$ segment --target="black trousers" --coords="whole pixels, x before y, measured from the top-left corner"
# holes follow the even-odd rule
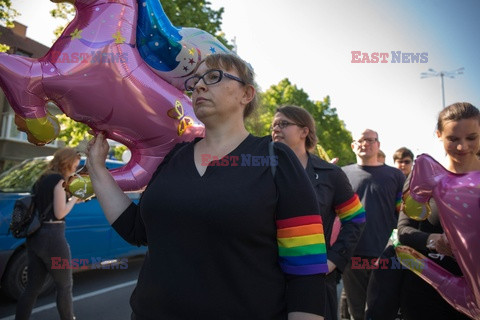
[[[397,259],[394,247],[393,245],[388,245],[379,259],[387,259],[389,264],[379,264],[383,267],[386,267],[386,269],[381,268],[375,269],[372,272],[368,286],[367,293],[367,308],[365,312],[365,320],[394,320],[398,318],[398,314],[400,307],[403,280],[405,273],[410,271],[403,269],[399,263],[395,263],[395,270],[392,266],[392,260]]]
[[[325,320],[338,320],[337,313],[338,308],[337,289],[337,285],[339,280],[340,274],[339,276],[339,271],[335,270],[326,276],[326,290],[325,313]]]
[[[50,273],[54,279],[57,295],[56,303],[61,320],[70,320],[74,319],[73,311],[72,290],[72,270],[67,268],[65,269],[52,269],[52,257],[58,257],[70,261],[71,257],[70,249],[65,237],[65,223],[48,224],[44,223],[40,229],[32,236],[27,239],[28,273],[28,282],[26,287],[17,304],[15,320],[28,320],[41,290],[47,274]]]
[[[402,289],[401,307],[403,318],[407,320],[433,319],[438,320],[466,320],[470,318],[455,309],[447,302],[440,295],[435,289],[417,275],[410,271],[405,271]]]

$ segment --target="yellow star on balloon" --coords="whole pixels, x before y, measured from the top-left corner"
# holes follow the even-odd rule
[[[123,37],[122,36],[119,30],[117,30],[117,32],[111,36],[115,39],[115,43],[117,44],[121,44],[125,42],[125,38]]]
[[[81,34],[83,30],[78,30],[80,29],[76,28],[75,31],[70,34],[72,40],[76,39],[80,39],[82,38]]]
[[[189,50],[189,54],[193,56],[195,52],[194,48],[190,48]]]

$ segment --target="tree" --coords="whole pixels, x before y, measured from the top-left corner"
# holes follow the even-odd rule
[[[198,28],[206,31],[214,35],[225,45],[230,48],[233,47],[227,43],[221,30],[221,20],[224,9],[214,10],[209,7],[210,2],[205,0],[174,0],[172,1],[162,1],[163,8],[173,25],[177,26]],[[72,147],[76,146],[80,141],[91,138],[88,132],[89,128],[85,124],[77,122],[65,116],[60,116],[59,120],[62,126],[62,130],[58,138]],[[56,8],[50,11],[51,15],[55,18],[62,19],[65,23],[55,29],[54,33],[57,38],[60,36],[67,24],[66,22],[71,20],[75,14],[75,9],[71,4],[65,3],[58,3]],[[119,154],[119,150],[115,150],[115,154]]]
[[[308,94],[294,85],[287,79],[283,79],[277,85],[273,85],[260,96],[260,106],[255,115],[247,121],[247,129],[254,134],[262,136],[271,134],[269,127],[274,116],[277,107],[288,104],[302,107],[311,113],[315,120],[317,133],[318,141],[330,158],[338,157],[340,159],[338,164],[343,165],[355,162],[355,156],[351,150],[350,146],[352,139],[351,133],[345,127],[343,121],[339,119],[335,108],[330,108],[330,97],[328,96],[321,101],[314,101],[310,100]]]
[[[223,32],[221,32],[222,16],[224,12],[224,8],[222,7],[217,11],[210,8],[210,2],[205,0],[176,0],[172,1],[162,1],[162,4],[164,11],[174,26],[193,27],[204,30],[211,34],[216,36],[224,45],[231,49],[232,47],[224,37],[225,36]]]
[[[13,28],[14,26],[13,19],[19,15],[18,11],[12,8],[12,5],[10,0],[0,0],[0,25],[2,25],[8,28]],[[9,50],[10,48],[9,46],[4,44],[0,44],[0,52],[5,52]]]
[[[51,10],[50,13],[52,17],[56,18],[61,19],[67,22],[71,21],[75,15],[76,11],[73,5],[69,3],[56,3],[56,8]],[[55,39],[57,39],[61,34],[67,25],[69,23],[64,23],[63,25],[57,26],[57,27],[54,31]]]

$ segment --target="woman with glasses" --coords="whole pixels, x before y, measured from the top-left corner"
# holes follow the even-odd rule
[[[476,155],[480,149],[480,113],[478,109],[469,103],[456,103],[447,107],[440,112],[437,123],[437,136],[443,144],[446,154],[446,167],[449,171],[459,174],[475,171],[480,171],[480,160]],[[398,223],[398,234],[400,243],[413,248],[453,274],[459,276],[463,276],[444,233],[435,201],[430,199],[431,214],[425,221],[416,221],[408,217],[405,213],[401,212]],[[403,316],[405,320],[418,319],[470,319],[465,315],[459,312],[446,302],[436,290],[413,272],[406,271],[403,281],[401,307]],[[405,185],[405,190],[408,190],[409,180]]]
[[[245,128],[244,119],[251,114],[256,104],[256,88],[253,71],[248,64],[234,54],[213,54],[203,60],[190,78],[185,81],[185,89],[191,92],[195,114],[205,125],[205,137],[177,145],[166,157],[150,181],[138,205],[131,202],[119,188],[103,164],[109,147],[102,133],[90,142],[88,166],[94,189],[108,220],[121,236],[131,243],[149,247],[136,288],[131,299],[132,319],[304,319],[323,319],[325,294],[325,273],[328,271],[322,222],[314,192],[301,165],[293,152],[283,144],[271,144],[270,136],[261,138],[250,135]]]
[[[365,212],[359,198],[354,192],[345,174],[340,168],[321,159],[310,152],[316,147],[317,139],[314,119],[308,111],[297,106],[284,106],[277,109],[271,127],[273,141],[285,143],[293,150],[303,166],[316,193],[324,226],[325,236],[327,247],[328,267],[328,274],[326,278],[327,293],[325,302],[326,308],[325,318],[329,320],[337,319],[337,310],[338,306],[337,295],[337,280],[351,256],[365,224]],[[331,240],[335,217],[340,219],[341,229],[335,242]]]

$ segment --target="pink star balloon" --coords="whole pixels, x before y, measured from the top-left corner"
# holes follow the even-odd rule
[[[436,288],[443,297],[447,301],[458,310],[475,319],[480,319],[480,265],[477,260],[480,255],[480,171],[475,171],[463,174],[457,174],[450,172],[428,155],[419,155],[415,162],[410,183],[410,203],[415,202],[420,205],[410,207],[414,210],[409,210],[408,203],[404,213],[418,219],[421,205],[427,203],[432,196],[437,204],[441,223],[463,275],[462,277],[455,276],[411,248],[403,246],[397,247],[397,253],[402,258],[415,260],[420,264],[415,268],[410,268],[431,285]],[[409,263],[406,267],[413,267]],[[422,214],[424,218],[428,217]]]
[[[204,134],[204,127],[194,115],[190,98],[183,93],[182,83],[200,61],[200,57],[213,53],[218,49],[227,50],[215,38],[200,30],[178,28],[180,36],[168,38],[174,30],[166,17],[152,17],[166,29],[149,37],[142,32],[142,43],[137,43],[137,19],[139,6],[143,9],[153,7],[156,11],[164,14],[158,1],[114,0],[75,0],[74,4],[77,11],[76,16],[44,57],[34,59],[16,55],[0,54],[0,84],[16,114],[16,123],[19,129],[26,132],[30,142],[40,145],[48,143],[56,138],[60,129],[57,119],[46,110],[46,103],[54,103],[70,118],[88,125],[95,132],[105,132],[107,137],[125,145],[130,149],[132,156],[126,166],[110,171],[123,191],[138,190],[144,187],[159,164],[175,144],[182,141],[189,141]],[[162,53],[157,62],[168,61],[168,65],[156,65],[157,70],[140,56],[139,47],[151,63],[155,62],[155,53]],[[79,191],[75,195],[85,198],[89,196]],[[156,24],[148,28],[159,30]],[[171,46],[177,49],[170,54]]]

